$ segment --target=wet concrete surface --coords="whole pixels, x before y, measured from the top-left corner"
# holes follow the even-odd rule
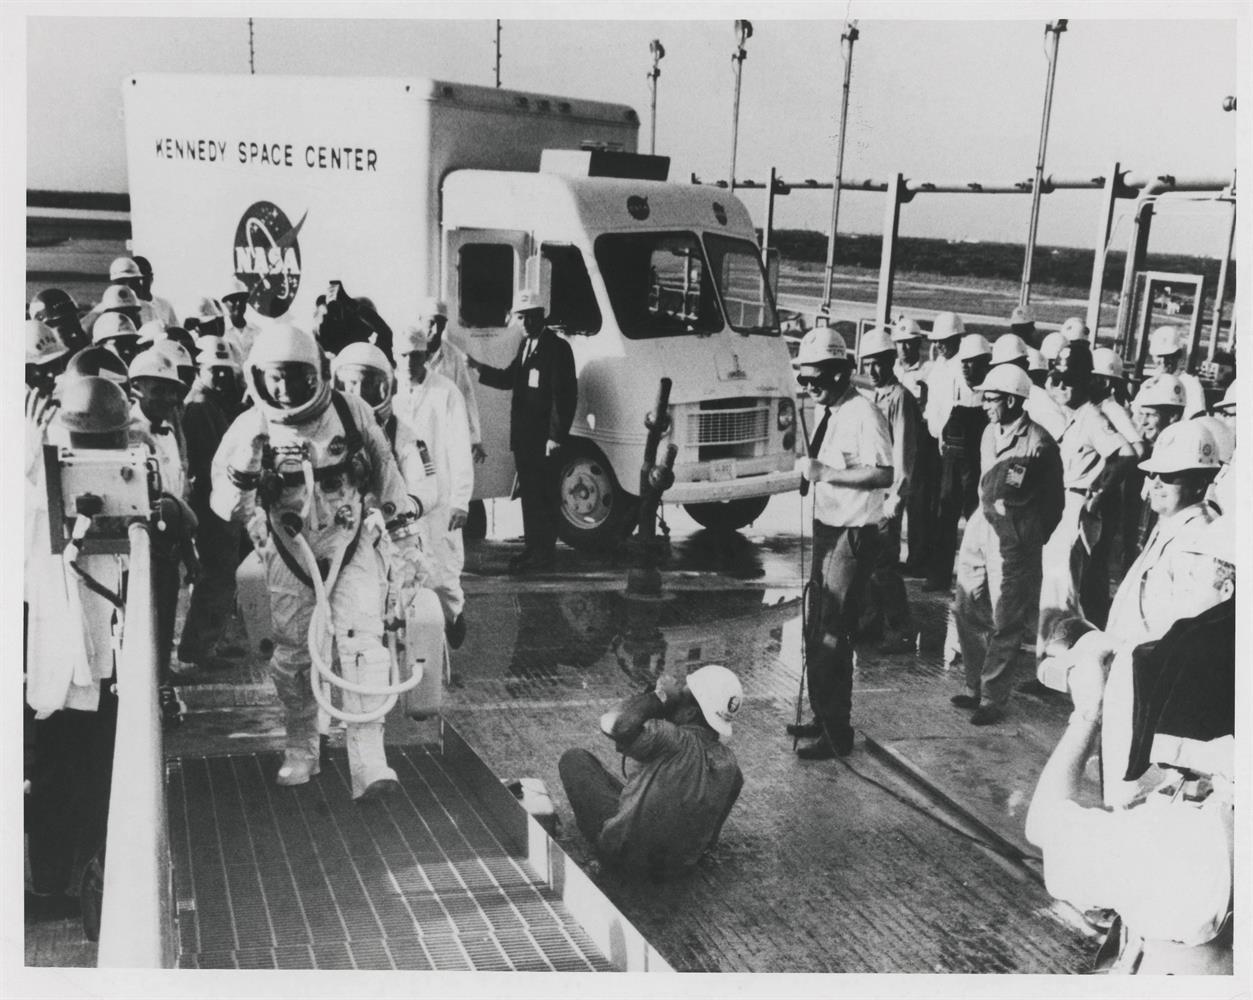
[[[559,548],[554,572],[513,578],[504,570],[521,543],[517,503],[489,503],[489,539],[467,545],[468,641],[454,656],[443,714],[502,779],[529,776],[544,779],[563,823],[558,841],[675,968],[687,971],[1072,973],[1085,969],[1095,942],[1078,915],[1049,899],[1021,829],[1034,783],[1066,720],[1069,702],[1016,696],[1005,721],[980,730],[948,702],[961,686],[960,668],[945,669],[943,653],[947,594],[923,593],[913,580],[908,589],[921,640],[917,653],[884,655],[872,642],[858,647],[853,717],[858,747],[845,761],[801,762],[782,728],[794,717],[800,678],[800,596],[810,551],[797,496],[774,497],[759,522],[731,536],[702,530],[676,508],[665,508],[673,542],[661,599],[638,599],[625,594],[626,560]],[[713,661],[737,671],[746,691],[732,744],[745,775],[745,787],[716,847],[689,876],[668,884],[645,883],[599,866],[574,825],[555,766],[562,750],[585,745],[616,771],[620,762],[596,725],[600,714],[623,697],[650,686],[662,669],[682,673]],[[261,752],[281,746],[282,718],[263,666],[245,656],[232,668],[181,685],[187,721],[167,736],[166,754]],[[388,723],[388,742],[402,744],[430,738],[431,730],[394,716]],[[243,644],[236,622],[227,642]]]

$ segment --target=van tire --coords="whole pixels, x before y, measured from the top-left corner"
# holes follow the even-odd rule
[[[557,478],[559,505],[557,516],[557,531],[559,538],[572,548],[586,550],[613,548],[632,531],[638,498],[622,490],[610,465],[599,448],[585,439],[571,438],[554,456],[554,474]]]
[[[712,531],[736,531],[752,523],[763,513],[770,499],[769,495],[718,502],[685,504],[684,509],[697,523]]]

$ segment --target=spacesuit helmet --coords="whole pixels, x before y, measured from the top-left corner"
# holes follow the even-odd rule
[[[297,424],[319,417],[330,403],[331,385],[323,376],[321,350],[311,335],[290,324],[278,324],[265,329],[257,338],[247,360],[247,382],[249,391],[267,418],[281,424]]]
[[[390,415],[392,398],[395,387],[395,374],[392,366],[380,348],[367,342],[353,342],[338,353],[332,361],[331,370],[336,388],[343,392],[359,396],[373,408],[377,419],[384,422]]]

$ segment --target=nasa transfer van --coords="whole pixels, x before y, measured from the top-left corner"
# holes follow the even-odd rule
[[[448,337],[481,362],[507,367],[523,333],[509,318],[516,289],[535,288],[548,305],[549,323],[571,343],[578,373],[579,401],[570,441],[553,462],[562,498],[561,536],[572,545],[600,544],[629,528],[647,434],[644,421],[663,377],[669,377],[676,482],[666,495],[707,527],[741,528],[761,513],[770,495],[794,489],[795,416],[789,360],[749,215],[737,198],[722,189],[667,182],[668,158],[635,154],[639,117],[623,105],[421,79],[151,74],[129,77],[123,83],[133,248],[153,261],[159,290],[185,316],[203,295],[219,296],[233,275],[247,284],[258,323],[280,319],[310,329],[317,297],[336,279],[353,295],[367,296],[394,330],[413,323],[418,299],[436,294],[449,304]],[[487,464],[476,467],[476,498],[508,496],[515,476],[508,445],[509,393],[477,387]]]

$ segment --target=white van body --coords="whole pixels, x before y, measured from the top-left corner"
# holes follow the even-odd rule
[[[130,76],[123,82],[133,247],[153,262],[156,290],[187,316],[202,296],[219,297],[234,276],[248,283],[259,324],[279,319],[310,329],[317,297],[336,279],[350,295],[368,296],[394,332],[413,322],[418,299],[434,293],[449,302],[449,337],[481,362],[507,366],[522,334],[508,319],[514,290],[539,288],[550,303],[550,321],[572,344],[580,382],[572,445],[557,461],[562,481],[564,538],[577,544],[620,529],[629,521],[647,434],[644,422],[663,376],[670,377],[676,481],[666,499],[691,505],[706,523],[748,523],[771,494],[796,488],[791,374],[748,214],[739,201],[721,189],[666,183],[664,159],[618,155],[635,153],[639,117],[622,105],[421,79],[168,75]],[[479,386],[478,393],[487,463],[476,468],[476,498],[510,495],[509,393]]]

